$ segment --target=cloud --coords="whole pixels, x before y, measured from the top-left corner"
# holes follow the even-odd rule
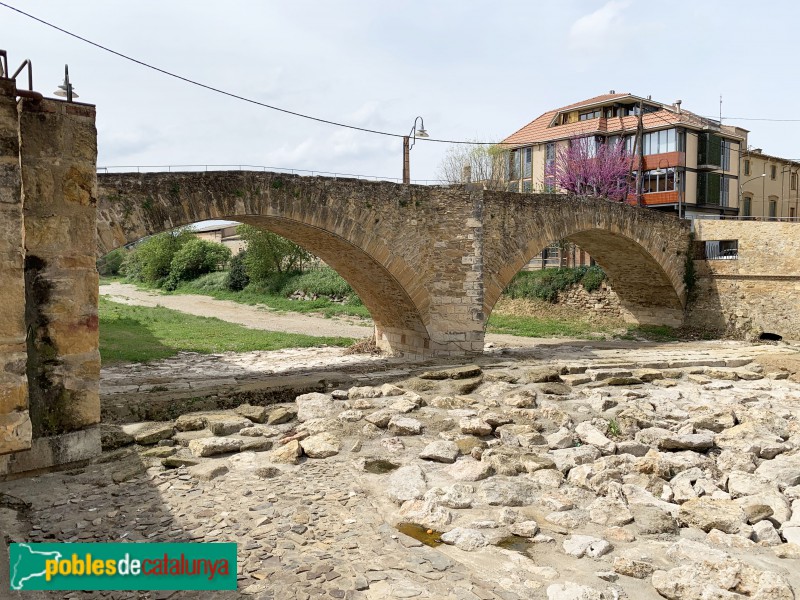
[[[633,29],[626,18],[631,4],[630,0],[611,0],[595,11],[579,18],[571,26],[568,38],[568,47],[576,58],[600,59],[607,51],[620,49],[627,40]]]

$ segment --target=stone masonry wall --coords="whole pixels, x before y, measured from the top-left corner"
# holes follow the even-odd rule
[[[25,227],[25,244],[26,320],[28,328],[28,373],[30,410],[36,438],[83,429],[100,421],[99,395],[98,307],[98,283],[93,244],[96,234],[96,144],[95,111],[93,106],[50,100],[35,101],[25,99],[20,102],[21,157]]]
[[[800,224],[792,223],[715,220],[697,220],[696,225],[696,241],[738,240],[738,258],[722,260],[695,260],[697,277],[694,297],[687,312],[687,324],[719,331],[735,337],[756,338],[763,333],[773,333],[792,340],[800,340]]]
[[[28,391],[25,367],[26,363],[25,298],[23,240],[23,219],[19,154],[18,118],[14,81],[0,78],[0,289],[2,293],[0,304],[0,455],[29,448],[31,444],[31,422],[28,410]]]
[[[564,305],[588,311],[599,316],[616,318],[622,316],[622,308],[618,296],[606,281],[603,281],[598,289],[588,292],[580,283],[572,285],[558,294],[558,303]]]

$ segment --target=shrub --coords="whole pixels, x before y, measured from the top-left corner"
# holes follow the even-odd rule
[[[97,269],[100,276],[115,276],[120,274],[120,270],[126,257],[127,251],[122,248],[118,248],[108,253],[97,261]]]
[[[231,252],[229,248],[221,244],[193,237],[183,243],[174,254],[170,264],[169,276],[164,286],[170,290],[174,290],[181,281],[190,281],[202,275],[216,270],[224,266],[230,258]]]
[[[180,247],[190,239],[195,239],[192,235],[184,230],[174,232],[166,232],[149,237],[138,244],[126,257],[123,264],[124,272],[129,279],[159,286],[163,284],[169,275],[173,257]]]
[[[331,296],[342,297],[355,295],[353,290],[347,282],[335,271],[328,266],[317,268],[298,275],[288,280],[280,291],[280,295],[289,296],[297,291],[301,291],[306,294],[314,294],[320,296]]]
[[[518,273],[504,291],[505,295],[514,299],[519,298],[537,298],[549,302],[557,302],[558,294],[576,283],[582,283],[587,291],[592,291],[598,288],[605,277],[605,273],[598,266],[588,267],[582,266],[574,268],[560,268]]]
[[[249,284],[250,280],[248,275],[245,261],[246,251],[242,251],[231,259],[229,265],[229,271],[226,280],[226,288],[232,291],[241,291]]]
[[[311,260],[312,255],[296,244],[276,234],[247,225],[240,225],[237,230],[241,238],[247,243],[247,252],[244,259],[247,269],[247,273],[251,281],[262,282],[269,278],[271,274],[298,271],[302,271],[303,264]]]
[[[587,292],[591,292],[597,290],[606,278],[605,272],[599,267],[595,265],[588,268],[581,281],[584,288]]]

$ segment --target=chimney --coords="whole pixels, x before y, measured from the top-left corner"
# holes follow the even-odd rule
[[[616,93],[615,90],[611,89],[610,91],[609,89],[609,94],[614,94]]]
[[[462,169],[462,183],[470,183],[471,181],[471,170],[472,170],[470,165],[465,165]]]
[[[675,101],[674,106],[678,114],[681,114],[681,108],[682,100],[679,99]]]

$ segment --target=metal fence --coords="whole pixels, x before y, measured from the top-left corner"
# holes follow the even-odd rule
[[[139,173],[156,172],[186,172],[231,171],[229,170],[273,172],[303,176],[321,176],[335,178],[358,179],[370,181],[383,181],[397,183],[403,183],[401,178],[345,173],[266,166],[242,164],[186,164],[182,165],[123,165],[101,166],[97,167],[97,173],[116,173],[135,172]],[[419,185],[445,185],[449,183],[442,180],[411,180],[411,183]]]

